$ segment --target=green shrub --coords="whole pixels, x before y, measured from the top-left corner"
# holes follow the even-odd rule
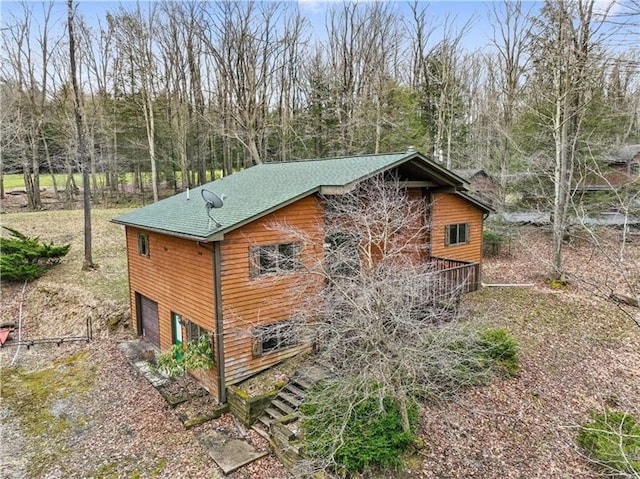
[[[352,398],[351,405],[345,398],[333,397],[327,389],[317,388],[310,392],[301,407],[303,417],[303,448],[306,455],[312,458],[324,458],[333,457],[339,471],[351,473],[375,469],[398,469],[403,465],[401,455],[415,440],[415,432],[418,422],[418,411],[416,403],[412,401],[409,410],[410,432],[403,431],[400,409],[397,401],[389,397],[380,400],[374,396],[356,401]],[[326,402],[332,400],[333,404],[328,409]]]
[[[603,413],[592,411],[590,415],[592,420],[582,425],[576,441],[584,450],[589,458],[603,467],[609,472],[621,475],[630,475],[636,478],[640,473],[640,425],[634,417],[624,412],[607,410]]]
[[[46,267],[42,265],[25,262],[23,256],[19,254],[12,254],[6,255],[3,253],[0,257],[0,268],[1,280],[9,282],[21,282],[26,281],[31,282],[44,274],[46,270]]]
[[[10,237],[0,236],[0,269],[2,281],[14,282],[33,281],[46,272],[47,268],[58,263],[70,250],[70,244],[59,246],[42,243],[38,237],[29,237],[11,228],[3,226],[5,230],[9,232]]]
[[[504,329],[488,329],[466,339],[450,344],[449,348],[458,359],[452,360],[456,363],[452,380],[460,386],[483,384],[496,375],[500,377],[509,377],[517,374],[519,367],[517,347],[517,341]]]
[[[500,375],[508,377],[517,374],[519,367],[517,343],[515,339],[507,330],[500,328],[498,329],[489,329],[482,332],[476,342],[477,354],[479,358],[488,364],[488,366]]]
[[[167,352],[160,355],[158,359],[158,369],[171,377],[182,375],[186,370],[205,369],[211,369],[215,364],[213,357],[212,337],[208,334],[203,334],[197,341],[193,340],[186,343],[178,344],[174,344]]]

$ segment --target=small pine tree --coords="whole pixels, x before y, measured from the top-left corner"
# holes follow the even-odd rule
[[[29,237],[14,229],[4,226],[3,227],[11,236],[0,236],[0,277],[1,281],[13,282],[32,281],[43,275],[49,267],[58,263],[70,250],[70,244],[60,246],[41,242],[39,237]]]

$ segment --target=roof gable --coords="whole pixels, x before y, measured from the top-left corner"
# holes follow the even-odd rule
[[[207,184],[162,200],[113,219],[115,223],[161,232],[165,234],[203,241],[219,240],[226,233],[308,195],[327,187],[348,187],[382,172],[401,166],[411,170],[411,175],[422,175],[431,179],[438,184],[463,190],[467,188],[465,180],[415,151],[410,152],[279,163],[268,163],[255,166]],[[201,195],[203,188],[226,196],[223,208],[210,210],[212,215],[220,224],[219,228],[208,218],[205,203]]]
[[[626,145],[621,147],[611,155],[605,157],[605,161],[612,163],[628,164],[635,159],[640,159],[640,144],[633,144],[631,145]]]

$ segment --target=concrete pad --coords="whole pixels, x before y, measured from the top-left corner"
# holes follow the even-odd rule
[[[225,475],[229,474],[243,466],[267,455],[268,451],[259,451],[244,440],[229,437],[219,431],[211,430],[199,435],[198,439],[201,445],[208,453],[216,463],[222,470]]]
[[[169,381],[169,378],[163,375],[161,372],[154,368],[152,368],[148,361],[137,361],[132,363],[133,365],[156,389],[165,384]]]

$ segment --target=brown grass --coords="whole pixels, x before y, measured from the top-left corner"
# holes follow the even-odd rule
[[[23,307],[26,331],[30,338],[84,335],[86,317],[92,317],[95,334],[102,334],[108,327],[109,323],[115,324],[119,321],[128,321],[128,288],[127,269],[123,228],[110,222],[112,218],[129,210],[93,210],[92,215],[92,230],[93,258],[98,268],[83,271],[84,252],[83,213],[79,210],[62,210],[2,215],[2,223],[29,236],[38,236],[44,243],[71,244],[71,251],[61,262],[41,278],[27,285]],[[18,320],[18,311],[23,285],[2,283],[2,322]]]

